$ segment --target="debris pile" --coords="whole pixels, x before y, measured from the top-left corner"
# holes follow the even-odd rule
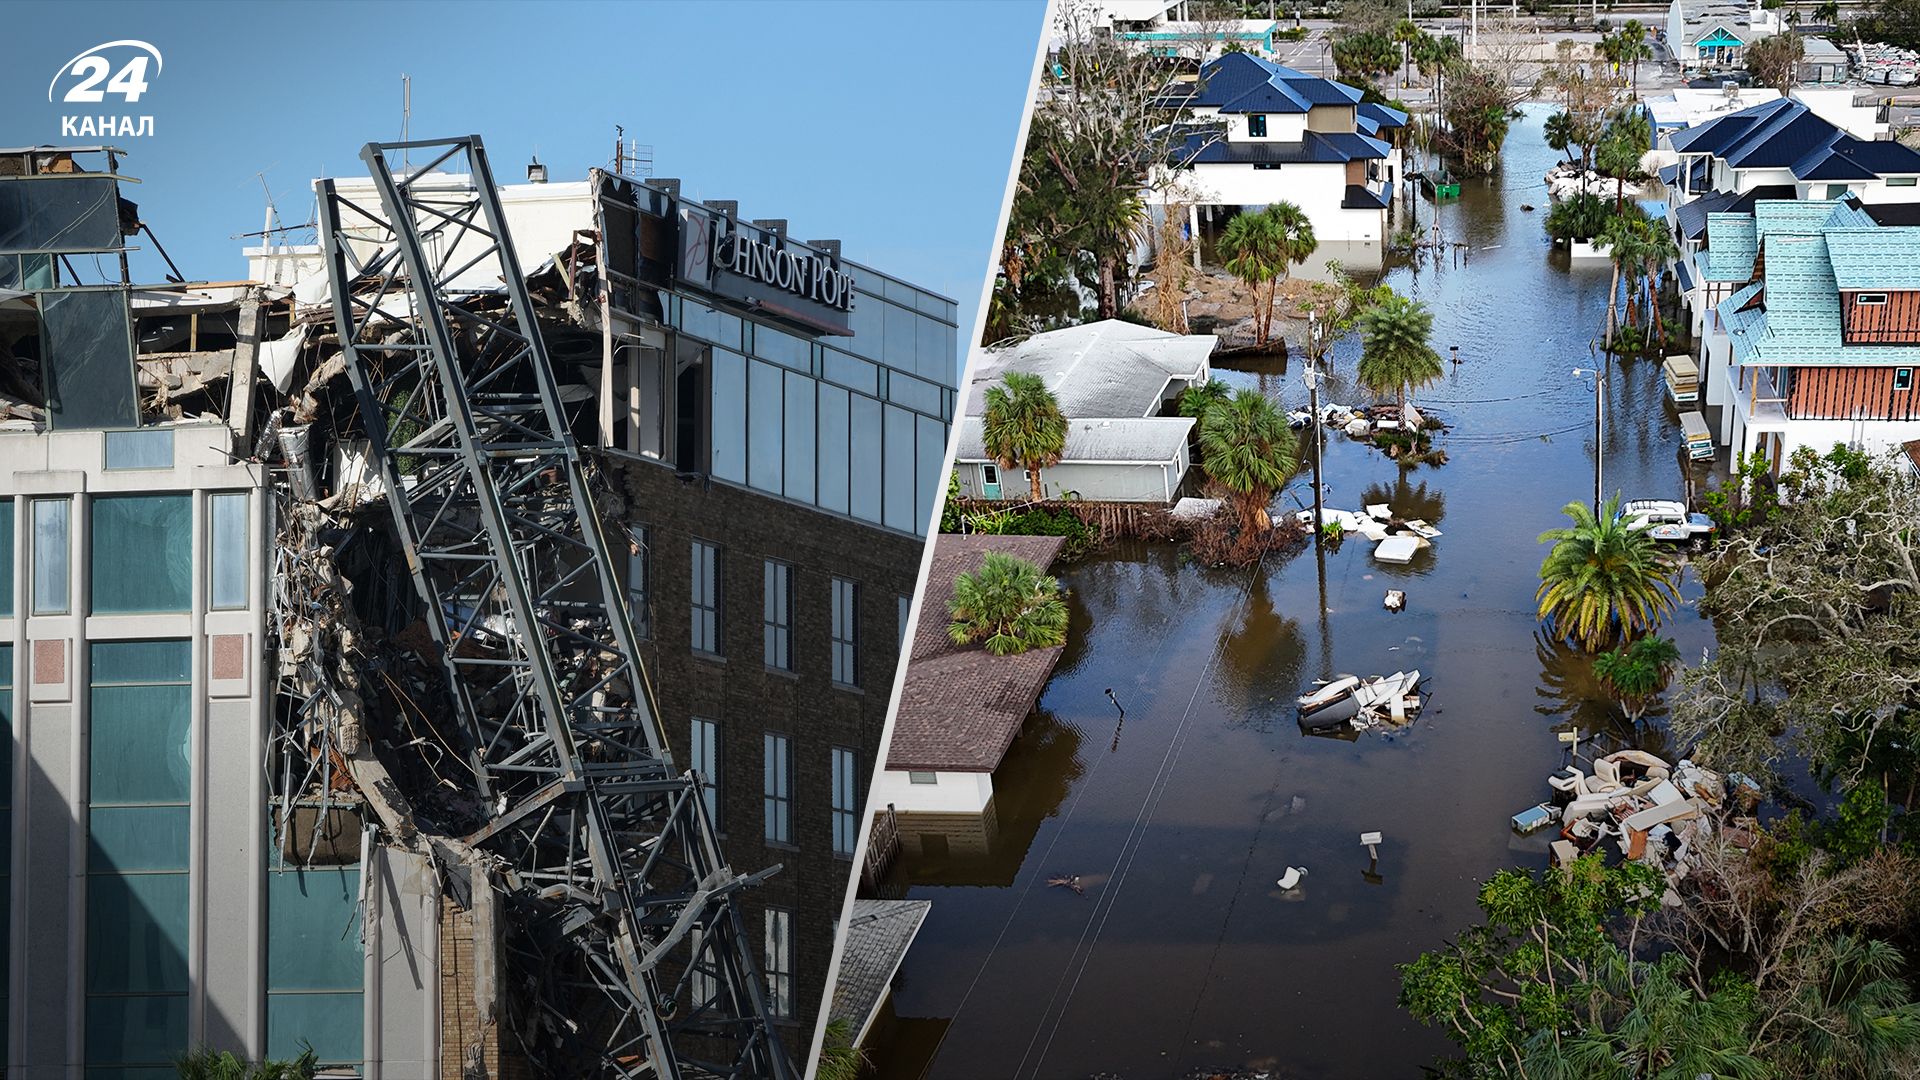
[[[1882,43],[1857,43],[1843,47],[1861,80],[1870,84],[1896,86],[1909,86],[1920,80],[1920,52]]]
[[[1588,170],[1583,179],[1581,169],[1572,163],[1561,162],[1548,171],[1543,178],[1547,185],[1552,199],[1557,202],[1574,197],[1583,192],[1610,198],[1640,199],[1651,195],[1651,184],[1628,180],[1623,182]]]
[[[1431,547],[1431,542],[1444,534],[1423,519],[1404,519],[1395,515],[1388,504],[1370,504],[1363,513],[1333,508],[1324,508],[1321,515],[1321,527],[1337,526],[1341,536],[1356,534],[1376,543],[1374,558],[1379,561],[1400,564],[1408,563],[1418,551]],[[1293,516],[1304,526],[1311,526],[1314,518],[1313,510],[1301,510]]]
[[[1692,873],[1690,855],[1716,827],[1716,822],[1730,801],[1758,795],[1754,782],[1739,774],[1723,775],[1684,758],[1672,766],[1654,754],[1626,748],[1595,759],[1591,775],[1570,764],[1547,780],[1555,796],[1512,817],[1513,830],[1526,835],[1558,823],[1561,835],[1550,844],[1555,865],[1564,865],[1605,845],[1617,850],[1623,858],[1639,861],[1661,872],[1671,886],[1662,902],[1672,905],[1681,902],[1674,888]]]
[[[1390,675],[1367,678],[1345,675],[1323,684],[1314,692],[1298,697],[1300,724],[1308,731],[1329,731],[1338,729],[1363,731],[1383,726],[1403,727],[1417,717],[1423,703],[1419,688],[1421,673],[1416,669],[1412,671],[1397,671]]]

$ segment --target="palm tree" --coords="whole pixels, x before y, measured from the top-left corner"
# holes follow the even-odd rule
[[[1545,139],[1550,148],[1565,155],[1576,144],[1577,134],[1577,125],[1570,114],[1561,110],[1549,116],[1544,125]]]
[[[1665,267],[1679,258],[1681,254],[1670,232],[1661,222],[1647,220],[1642,231],[1640,252],[1645,279],[1650,319],[1657,333],[1663,356],[1667,346],[1666,326],[1659,301],[1659,286],[1663,280]]]
[[[1630,723],[1637,724],[1656,696],[1667,686],[1679,657],[1678,649],[1671,639],[1653,635],[1634,640],[1623,647],[1598,655],[1593,662],[1593,673],[1620,702]]]
[[[1377,394],[1396,393],[1403,415],[1411,392],[1441,379],[1444,373],[1441,359],[1430,344],[1433,316],[1424,304],[1395,294],[1382,298],[1360,316],[1363,339],[1363,352],[1355,374],[1361,384]]]
[[[1311,222],[1297,205],[1285,201],[1275,203],[1256,213],[1238,215],[1229,222],[1219,242],[1227,270],[1253,287],[1259,316],[1256,320],[1256,344],[1265,345],[1270,338],[1278,282],[1287,275],[1292,264],[1303,263],[1318,246]]]
[[[1401,18],[1395,25],[1392,32],[1392,39],[1401,46],[1402,53],[1401,72],[1401,84],[1404,89],[1410,85],[1409,69],[1414,54],[1418,49],[1420,41],[1428,35],[1410,18]]]
[[[1180,395],[1178,410],[1180,416],[1196,419],[1203,417],[1214,405],[1229,399],[1231,389],[1225,384],[1216,380],[1186,387]]]
[[[1653,51],[1647,39],[1647,28],[1638,19],[1629,19],[1622,27],[1620,44],[1618,48],[1618,58],[1631,64],[1631,93],[1637,100],[1637,71],[1639,62],[1644,59],[1652,59]]]
[[[1030,476],[1032,501],[1044,501],[1040,469],[1059,463],[1068,430],[1067,420],[1058,403],[1039,375],[1023,372],[1007,372],[999,385],[987,388],[982,430],[986,452],[1004,469],[1025,468]]]
[[[858,1080],[867,1063],[865,1052],[852,1044],[851,1023],[844,1017],[832,1019],[827,1026],[820,1058],[814,1075],[816,1080]]]
[[[1034,563],[1000,552],[987,552],[980,570],[956,576],[953,597],[948,603],[950,615],[949,637],[957,646],[981,643],[992,655],[1005,656],[1064,644],[1069,616],[1056,578],[1044,574]]]
[[[1839,8],[1837,0],[1824,0],[1815,7],[1815,18],[1824,25],[1830,27],[1834,26],[1838,22],[1839,14]]]
[[[1901,975],[1905,968],[1900,952],[1889,943],[1840,934],[1812,945],[1802,959],[1810,974],[1779,1018],[1789,1025],[1791,1075],[1810,1076],[1900,1076],[1899,1061],[1910,1060],[1914,1048],[1920,1044],[1920,1010]]]
[[[1610,287],[1605,332],[1602,340],[1608,347],[1612,345],[1619,306],[1620,283],[1623,276],[1637,266],[1639,233],[1634,226],[1634,220],[1624,213],[1607,219],[1598,237],[1599,242],[1609,250],[1613,271]]]
[[[1573,640],[1591,652],[1622,636],[1634,638],[1656,627],[1678,602],[1673,569],[1647,530],[1629,528],[1618,512],[1618,496],[1607,500],[1598,519],[1586,504],[1574,501],[1562,509],[1573,526],[1544,531],[1538,540],[1554,545],[1540,568],[1541,583],[1536,592],[1539,615],[1559,638]]]
[[[317,1070],[318,1062],[315,1050],[303,1043],[302,1053],[292,1061],[269,1060],[251,1063],[230,1052],[217,1052],[203,1048],[186,1053],[174,1061],[178,1080],[311,1080]]]
[[[1242,388],[1228,399],[1213,406],[1201,418],[1199,439],[1203,466],[1210,478],[1230,492],[1243,526],[1249,530],[1270,528],[1271,522],[1266,509],[1274,493],[1298,467],[1298,448],[1294,435],[1270,399],[1252,389]]]

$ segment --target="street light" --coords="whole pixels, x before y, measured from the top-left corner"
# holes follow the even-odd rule
[[[1308,425],[1313,437],[1313,453],[1312,457],[1314,492],[1314,515],[1312,525],[1317,551],[1323,542],[1324,522],[1322,503],[1321,459],[1322,437],[1322,418],[1318,402],[1318,385],[1320,374],[1317,367],[1316,347],[1318,327],[1316,310],[1310,307],[1307,311],[1307,364],[1303,372],[1303,377],[1309,391],[1309,402],[1310,419]]]
[[[1589,375],[1594,376],[1595,410],[1595,431],[1596,435],[1595,450],[1593,512],[1596,522],[1601,515],[1602,501],[1602,474],[1604,425],[1605,373],[1603,369],[1576,368],[1572,370],[1572,377],[1583,379]]]

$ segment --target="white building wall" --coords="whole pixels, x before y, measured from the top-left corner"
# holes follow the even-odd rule
[[[935,783],[913,783],[911,772],[884,768],[881,773],[869,803],[876,808],[890,805],[901,813],[983,813],[993,796],[992,774],[983,772],[960,772],[942,771],[933,773]]]
[[[1384,239],[1386,210],[1382,209],[1349,210],[1341,206],[1348,182],[1345,163],[1283,164],[1274,168],[1257,168],[1252,164],[1197,164],[1188,173],[1185,200],[1192,203],[1260,207],[1283,201],[1299,206],[1313,224],[1317,241],[1377,243]]]

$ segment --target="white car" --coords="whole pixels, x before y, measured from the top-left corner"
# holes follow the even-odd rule
[[[1684,504],[1674,500],[1635,500],[1625,504],[1618,516],[1631,529],[1648,531],[1656,540],[1677,541],[1688,541],[1709,537],[1718,527],[1704,514],[1688,512]]]

